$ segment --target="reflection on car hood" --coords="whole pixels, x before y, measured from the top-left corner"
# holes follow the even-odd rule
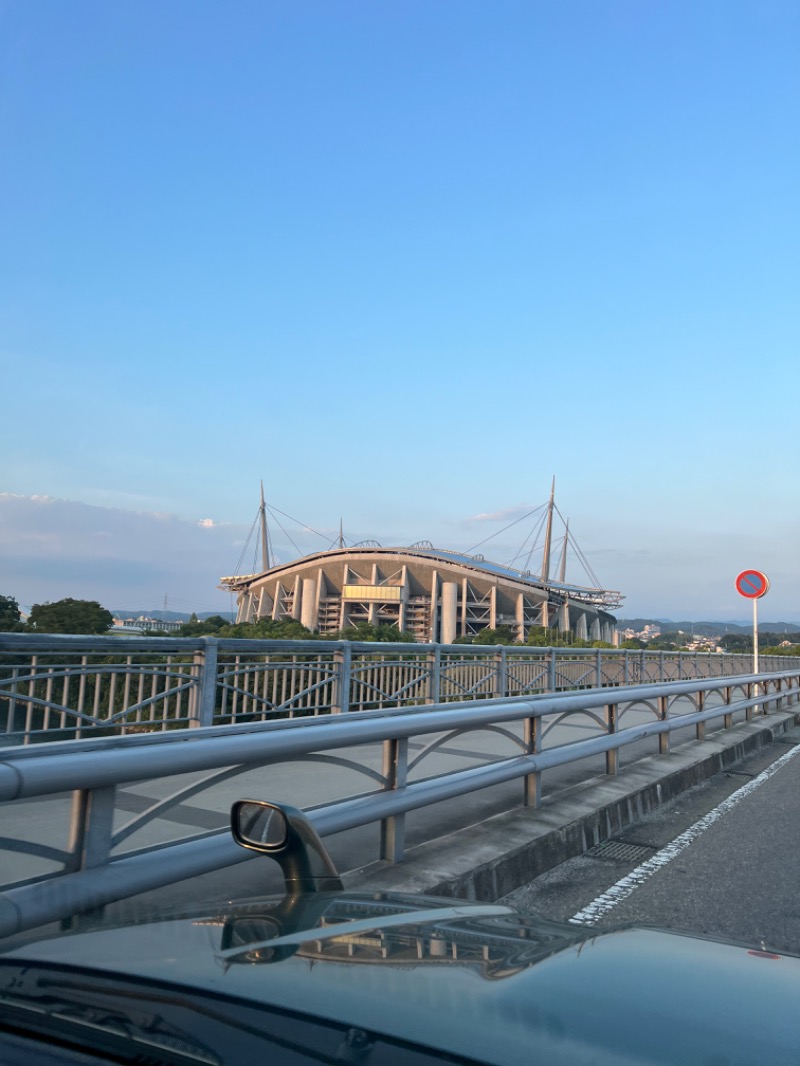
[[[22,962],[74,967],[168,984],[321,1017],[485,1062],[529,1063],[535,1054],[549,1063],[795,1062],[800,1041],[800,959],[651,929],[624,929],[603,935],[496,906],[412,896],[344,894],[248,901],[215,913],[136,921],[123,926],[94,921],[66,933],[19,943],[0,955],[0,994]]]

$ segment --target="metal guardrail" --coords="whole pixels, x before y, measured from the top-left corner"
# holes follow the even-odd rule
[[[0,637],[0,745],[140,733],[227,724],[246,723],[476,699],[497,699],[580,689],[710,677],[734,676],[751,670],[750,656],[714,654],[504,646],[387,644],[316,641],[252,641],[203,638],[60,637],[7,634]],[[793,669],[800,661],[776,655],[761,659],[764,671]]]
[[[0,896],[0,936],[248,859],[248,854],[234,844],[227,829],[192,834],[182,840],[131,850],[129,839],[171,809],[218,783],[254,768],[307,759],[357,771],[372,782],[373,792],[345,796],[308,813],[323,836],[380,821],[380,858],[397,862],[404,854],[405,813],[499,783],[520,779],[524,804],[535,808],[541,801],[544,772],[590,756],[604,754],[606,773],[617,774],[619,749],[648,737],[657,737],[659,754],[668,755],[672,732],[691,727],[697,740],[704,739],[706,724],[720,718],[725,729],[739,719],[791,707],[800,698],[800,669],[789,671],[495,700],[485,700],[349,714],[346,719],[319,717],[198,729],[189,734],[169,733],[74,741],[5,749],[0,766],[0,798],[10,816],[26,800],[72,793],[72,815],[68,842],[63,849],[8,836],[0,838],[0,847],[48,860],[55,868],[50,874],[8,886]],[[419,765],[458,736],[477,730],[492,731],[507,742],[508,752],[488,757],[482,765],[420,776]],[[201,774],[120,826],[116,801],[122,785],[186,774]],[[548,743],[561,725],[583,721],[590,735],[564,743]],[[380,745],[383,770],[375,771],[367,758],[335,753],[362,745]],[[425,738],[421,752],[410,758],[410,738]],[[623,727],[627,717],[641,720]]]

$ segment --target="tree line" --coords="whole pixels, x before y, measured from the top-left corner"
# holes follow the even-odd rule
[[[0,632],[31,632],[65,634],[105,634],[113,623],[113,614],[96,601],[67,598],[52,603],[34,604],[26,621],[23,621],[18,601],[10,596],[0,595]]]
[[[412,643],[416,640],[411,634],[399,631],[395,625],[361,622],[333,633],[321,634],[313,632],[296,620],[265,619],[250,623],[232,623],[219,614],[201,620],[193,614],[177,631],[151,629],[147,635],[188,637],[213,636],[223,639],[324,640],[348,640],[356,642],[392,642]],[[55,602],[32,605],[27,621],[23,621],[18,602],[13,597],[0,595],[0,632],[22,632],[99,635],[108,633],[113,624],[113,614],[96,601],[67,598]],[[532,646],[590,648],[612,648],[612,644],[600,640],[590,641],[545,626],[531,626],[524,645]],[[515,627],[504,624],[493,628],[486,628],[475,634],[456,638],[456,644],[520,646]],[[629,638],[619,646],[624,649],[658,651],[686,651],[687,635],[679,632],[668,632],[649,642]],[[784,634],[785,646],[767,645],[766,640],[775,635],[764,633],[763,654],[800,656],[800,632]],[[719,645],[729,653],[753,653],[752,635],[744,634],[726,634],[720,638]]]

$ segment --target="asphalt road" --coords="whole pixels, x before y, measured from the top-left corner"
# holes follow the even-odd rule
[[[768,747],[687,792],[590,853],[565,863],[504,898],[522,909],[533,909],[558,920],[578,920],[601,929],[633,922],[740,941],[779,952],[800,953],[800,729],[795,729]]]

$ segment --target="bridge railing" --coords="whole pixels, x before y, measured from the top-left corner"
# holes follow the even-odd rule
[[[186,802],[256,769],[258,793],[264,798],[287,798],[275,792],[281,781],[310,792],[312,777],[297,774],[297,761],[308,760],[327,774],[356,773],[361,784],[338,790],[333,800],[313,807],[309,815],[322,836],[380,822],[380,858],[396,862],[404,856],[406,813],[516,779],[521,785],[520,802],[533,808],[541,803],[543,776],[556,768],[601,755],[607,774],[617,774],[620,750],[651,737],[658,740],[658,755],[667,755],[676,730],[702,741],[710,723],[725,729],[773,711],[792,711],[800,697],[800,668],[776,673],[586,690],[521,698],[473,701],[348,714],[344,718],[318,717],[197,729],[190,741],[175,732],[8,747],[0,761],[0,800],[5,807],[0,849],[48,868],[9,885],[0,894],[0,936],[242,861],[249,855],[233,843],[227,826],[229,802],[216,805],[215,828],[196,829],[199,809]],[[63,845],[32,837],[34,824],[54,833],[50,818],[32,823],[26,801],[51,797],[56,811],[66,793],[72,793],[71,816]],[[460,752],[451,741],[476,730],[491,738]],[[465,768],[453,769],[453,754],[467,755]],[[595,763],[588,763],[589,775],[599,771]],[[147,795],[146,782],[158,782]]]
[[[266,721],[478,699],[495,699],[603,687],[741,674],[751,669],[750,656],[740,655],[506,646],[387,644],[316,641],[254,641],[201,638],[60,637],[7,634],[0,637],[0,745],[172,730],[178,728]],[[775,656],[762,658],[763,670],[791,669],[799,660]]]

